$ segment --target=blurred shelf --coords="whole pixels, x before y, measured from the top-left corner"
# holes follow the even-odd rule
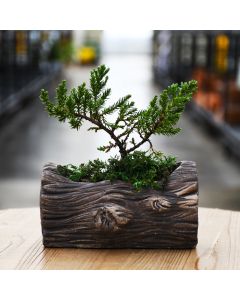
[[[160,88],[164,88],[172,82],[179,82],[194,79],[198,81],[198,91],[195,96],[196,101],[192,101],[188,106],[188,111],[192,118],[201,126],[206,128],[208,133],[212,133],[213,138],[218,140],[228,155],[240,161],[240,91],[239,87],[240,69],[239,59],[240,55],[240,31],[220,30],[195,31],[187,30],[173,31],[169,30],[158,30],[153,33],[152,47],[153,53],[152,57],[154,82],[158,84]]]
[[[232,126],[221,120],[217,119],[214,115],[198,105],[193,101],[188,104],[187,110],[192,118],[199,123],[204,127],[209,129],[219,141],[227,152],[235,158],[240,161],[240,126]]]
[[[0,86],[0,116],[1,120],[20,109],[27,99],[32,97],[39,92],[39,90],[54,79],[60,73],[62,69],[62,65],[59,63],[49,63],[47,67],[44,71],[34,70],[36,71],[31,70],[23,72],[17,71],[10,73],[2,75],[2,79]],[[6,84],[10,81],[10,85]]]

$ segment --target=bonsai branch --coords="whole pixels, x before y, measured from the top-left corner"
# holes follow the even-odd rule
[[[110,129],[103,124],[100,119],[99,117],[98,121],[96,118],[90,117],[85,114],[83,114],[79,113],[75,115],[81,119],[84,119],[92,123],[98,127],[99,129],[103,130],[110,135],[110,136],[115,142],[115,144],[112,144],[111,142],[110,146],[106,146],[106,152],[109,152],[110,149],[117,146],[119,149],[119,150],[121,157],[123,157],[127,155],[127,153],[122,142],[119,139],[114,133],[114,129]]]
[[[151,135],[155,133],[156,129],[162,124],[160,123],[164,120],[161,118],[159,118],[157,122],[154,124],[152,129],[144,136],[142,135],[140,131],[138,131],[138,133],[140,137],[141,139],[143,139],[125,152],[129,153],[135,150],[144,144],[144,143],[149,142],[150,146],[150,149],[153,149],[153,146],[149,138],[150,138]]]
[[[134,102],[129,100],[132,95],[126,95],[111,105],[107,105],[107,101],[112,89],[105,89],[108,78],[107,74],[109,70],[105,65],[101,65],[90,73],[90,88],[84,83],[68,92],[66,85],[66,81],[62,81],[57,88],[56,102],[49,101],[48,91],[42,90],[40,97],[44,105],[50,116],[54,116],[61,122],[68,121],[72,128],[78,129],[82,126],[83,120],[87,120],[96,126],[90,127],[89,130],[103,130],[109,135],[111,139],[107,145],[97,148],[108,153],[113,148],[117,147],[122,159],[133,152],[147,142],[148,142],[152,151],[153,146],[150,140],[152,134],[174,135],[180,131],[180,128],[175,127],[187,103],[191,99],[193,94],[197,89],[197,82],[193,80],[179,84],[173,84],[168,87],[158,96],[154,96],[146,109],[142,110],[137,109]],[[108,121],[108,116],[114,113],[118,114],[113,122]],[[138,141],[134,139],[136,132],[138,135]]]

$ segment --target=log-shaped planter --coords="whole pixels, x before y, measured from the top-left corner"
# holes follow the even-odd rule
[[[172,248],[176,249],[193,248],[197,245],[198,217],[198,181],[195,163],[190,161],[182,161],[177,168],[173,171],[163,192],[150,189],[139,192],[135,191],[131,185],[125,182],[119,181],[112,183],[105,181],[94,183],[74,182],[58,174],[56,170],[56,165],[50,163],[44,167],[41,185],[40,202],[43,243],[46,247],[67,247],[90,248]]]

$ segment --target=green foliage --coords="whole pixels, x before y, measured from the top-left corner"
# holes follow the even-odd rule
[[[90,161],[86,164],[82,164],[78,167],[72,165],[62,166],[58,166],[58,171],[63,175],[75,181],[86,181],[95,182],[103,180],[121,180],[129,182],[138,190],[148,187],[157,188],[163,188],[169,175],[176,166],[176,159],[173,157],[165,157],[160,153],[154,151],[150,139],[152,135],[176,135],[180,130],[176,125],[186,105],[191,99],[193,94],[197,89],[197,82],[194,80],[178,84],[173,84],[168,87],[158,96],[154,96],[146,109],[139,110],[135,107],[135,103],[131,99],[131,95],[126,95],[111,105],[107,105],[107,101],[111,93],[111,89],[106,87],[109,69],[104,64],[92,70],[90,76],[90,84],[89,89],[84,82],[76,88],[71,89],[68,93],[66,80],[61,82],[56,90],[56,94],[55,101],[50,101],[47,90],[41,90],[40,98],[50,116],[56,117],[61,122],[68,122],[71,128],[79,130],[85,120],[93,124],[87,129],[97,132],[102,129],[110,136],[110,140],[107,145],[100,146],[98,149],[105,152],[109,152],[113,148],[117,147],[119,149],[120,157],[111,158],[106,162],[98,160]],[[140,147],[147,141],[151,149],[150,154],[136,150]],[[115,114],[115,120],[110,122],[110,115]]]
[[[108,152],[113,148],[118,147],[121,157],[124,157],[137,149],[147,141],[152,149],[150,138],[152,134],[172,135],[176,134],[181,130],[176,125],[184,109],[187,102],[189,102],[193,94],[197,88],[197,82],[193,80],[179,84],[173,84],[166,88],[160,95],[153,98],[146,109],[142,110],[136,109],[134,101],[130,101],[131,94],[121,98],[112,105],[107,105],[107,101],[111,93],[111,89],[105,87],[107,85],[109,68],[103,65],[91,71],[90,78],[90,86],[88,89],[85,83],[73,89],[68,93],[65,80],[58,85],[55,102],[50,100],[47,91],[42,90],[40,97],[49,115],[55,117],[61,122],[68,121],[72,128],[79,129],[86,120],[93,124],[88,130],[94,130],[95,132],[102,130],[109,134],[111,139],[108,144],[97,148],[102,151]],[[116,117],[114,122],[109,122],[108,116],[115,113]]]
[[[173,156],[165,157],[159,152],[154,152],[149,155],[141,151],[136,151],[121,159],[118,157],[110,158],[106,163],[97,159],[81,165],[77,167],[72,165],[58,166],[58,172],[62,175],[74,181],[80,181],[97,182],[103,180],[109,180],[112,182],[116,180],[122,180],[131,183],[136,190],[140,191],[141,189],[150,187],[156,189],[163,189],[171,172],[176,168],[176,160]]]
[[[55,61],[60,61],[64,63],[70,63],[72,60],[74,52],[74,47],[72,42],[71,41],[67,41],[63,43],[62,41],[56,41],[51,48],[49,56],[49,59]]]
[[[70,164],[70,165],[63,166],[59,165],[57,167],[59,173],[64,176],[74,181],[85,181],[96,182],[100,181],[105,180],[106,167],[106,163],[97,159],[96,160],[90,161],[86,164],[82,164],[78,167]]]

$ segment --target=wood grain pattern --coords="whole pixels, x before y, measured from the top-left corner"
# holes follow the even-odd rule
[[[199,208],[199,241],[196,249],[188,250],[163,250],[157,249],[153,250],[139,249],[79,249],[45,248],[42,244],[42,240],[39,208],[29,208],[25,209],[0,210],[0,269],[53,269],[57,270],[68,269],[90,269],[94,270],[101,269],[106,270],[111,269],[115,270],[119,269],[130,270],[142,269],[163,270],[203,269],[207,270],[218,269],[236,269],[240,270],[240,212],[236,212],[213,209]]]
[[[83,182],[74,182],[58,174],[54,164],[48,164],[44,167],[42,181],[40,199],[41,219],[43,238],[43,242],[46,247],[106,248],[172,248],[179,249],[194,248],[197,243],[198,217],[198,186],[196,170],[196,163],[183,160],[170,176],[164,192],[151,189],[136,192],[130,184],[120,181],[113,182],[103,181],[95,183]]]

